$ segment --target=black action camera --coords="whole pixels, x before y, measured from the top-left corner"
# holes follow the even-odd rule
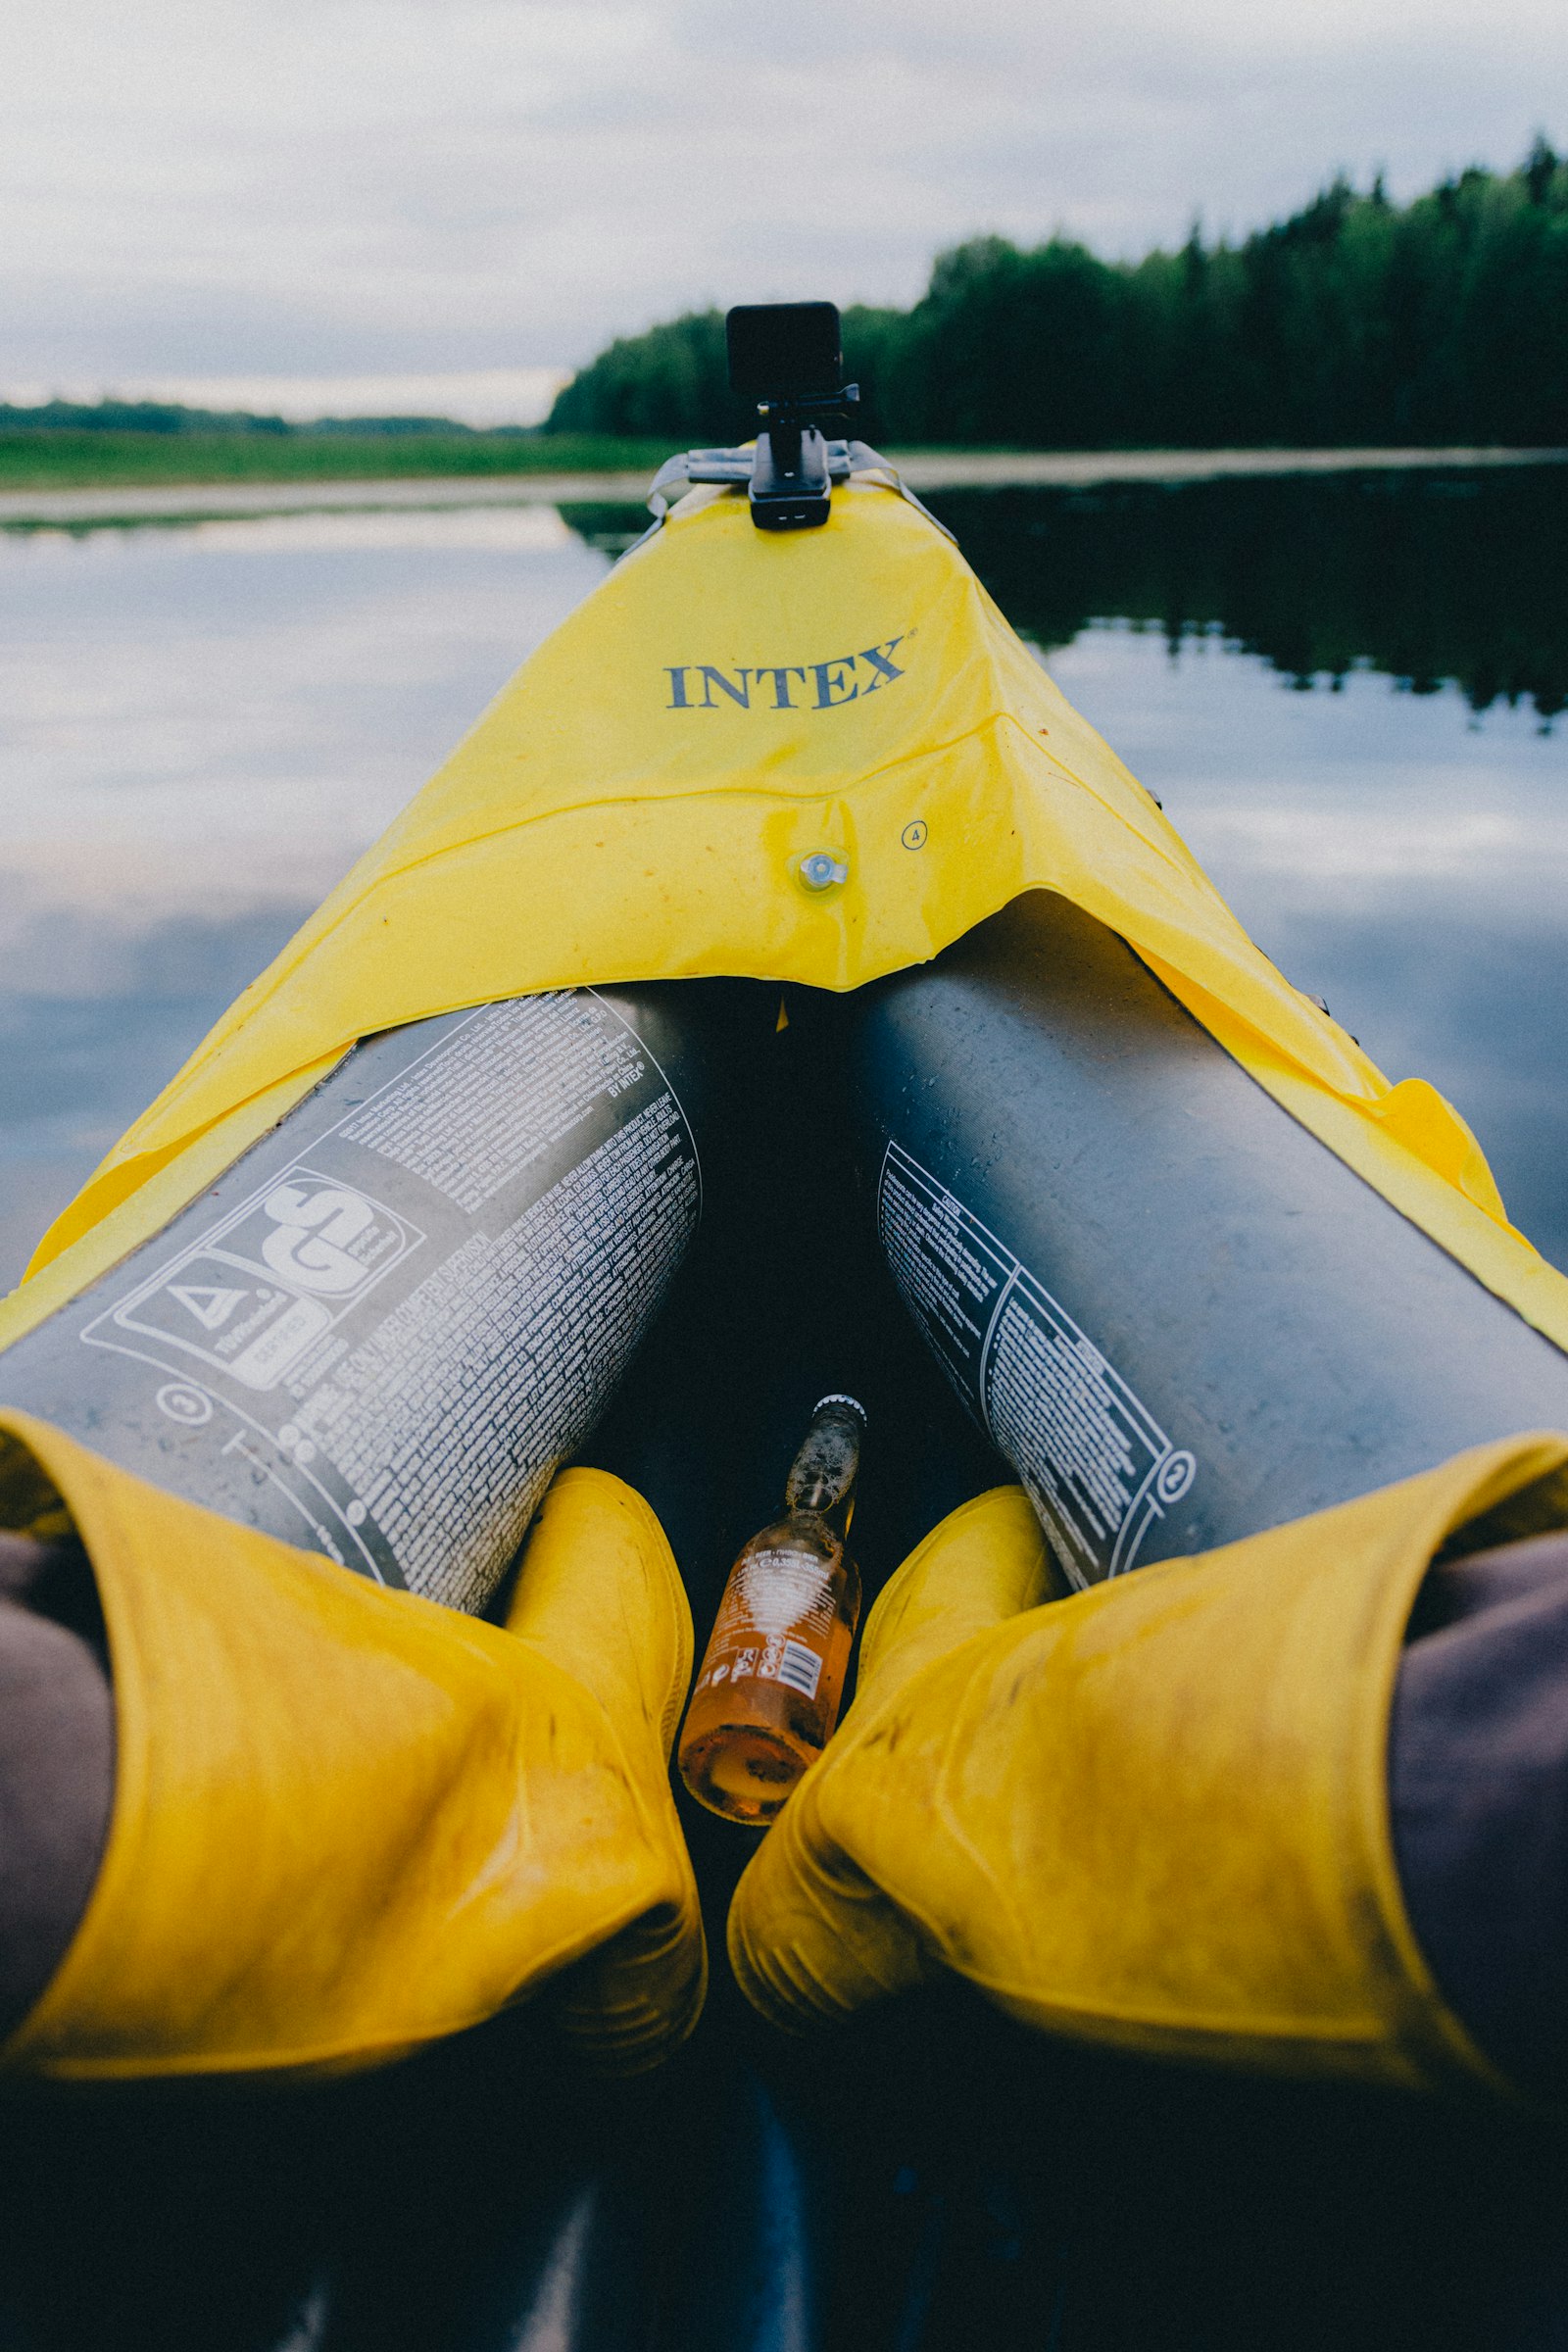
[[[725,319],[730,387],[740,396],[767,404],[796,401],[841,401],[843,370],[839,311],[831,302],[809,302],[793,304],[735,306]]]
[[[844,386],[839,311],[829,302],[737,306],[726,315],[729,378],[733,391],[760,404],[760,425],[750,489],[753,520],[763,529],[786,530],[819,527],[829,518],[831,486],[823,425],[841,423],[845,411],[858,400],[858,386]]]

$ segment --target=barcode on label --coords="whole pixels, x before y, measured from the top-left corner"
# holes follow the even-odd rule
[[[802,1643],[787,1640],[783,1645],[782,1657],[775,1676],[778,1681],[794,1688],[808,1698],[814,1698],[820,1676],[822,1661],[815,1653]]]

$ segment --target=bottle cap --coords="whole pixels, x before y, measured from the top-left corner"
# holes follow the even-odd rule
[[[812,1408],[813,1416],[829,1405],[838,1405],[847,1407],[857,1415],[863,1426],[869,1422],[865,1407],[856,1398],[846,1394],[833,1393],[820,1398]]]

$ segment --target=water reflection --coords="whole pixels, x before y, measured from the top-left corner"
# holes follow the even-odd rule
[[[1455,683],[1476,710],[1526,698],[1547,721],[1568,705],[1568,584],[1560,555],[1568,513],[1568,469],[1545,466],[1486,472],[1364,472],[1323,477],[1239,478],[1182,485],[1123,484],[1074,492],[1002,491],[932,499],[1014,624],[1049,648],[1069,643],[1090,620],[1114,615],[1157,624],[1171,642],[1213,631],[1303,685],[1339,682],[1358,666],[1381,670],[1419,696]]]
[[[1568,519],[1568,479],[1558,467],[1498,473],[1379,474],[947,497],[935,503],[1013,622],[1049,651],[1053,674],[1151,787],[1262,947],[1299,986],[1323,997],[1392,1076],[1425,1075],[1453,1099],[1482,1137],[1512,1215],[1554,1261],[1568,1265],[1568,761],[1554,719],[1568,702],[1568,581],[1557,554]]]
[[[1352,672],[1338,695],[1295,693],[1262,662],[1200,639],[1170,652],[1158,635],[1093,626],[1052,657],[1053,674],[1152,790],[1261,946],[1298,985],[1321,997],[1393,1076],[1426,1075],[1459,1105],[1486,1145],[1511,1214],[1550,1257],[1568,1265],[1568,747],[1524,710],[1497,709],[1476,729],[1456,692],[1414,700],[1372,673]]]
[[[1568,593],[1557,564],[1568,480],[1545,469],[1519,476],[1387,477],[950,495],[941,510],[1009,615],[1048,648],[1060,682],[1157,794],[1263,946],[1299,984],[1322,995],[1396,1077],[1419,1070],[1453,1096],[1483,1137],[1513,1211],[1550,1254],[1568,1261],[1568,964],[1562,953],[1568,836],[1564,744],[1548,727],[1568,692]],[[463,733],[516,662],[583,595],[641,522],[634,510],[472,509],[428,514],[333,514],[95,531],[0,533],[0,705],[6,833],[0,848],[0,1279],[13,1278],[39,1229],[236,993]]]
[[[428,514],[330,514],[91,531],[0,533],[0,736],[4,824],[0,847],[0,1283],[14,1281],[43,1226],[211,1025],[463,734],[520,659],[603,574],[607,562],[548,509],[471,510]]]

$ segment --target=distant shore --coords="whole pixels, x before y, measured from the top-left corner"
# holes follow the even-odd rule
[[[347,467],[334,478],[264,478],[116,480],[111,474],[15,486],[0,446],[0,526],[62,525],[203,518],[341,510],[431,509],[505,505],[641,504],[661,455],[634,460],[623,448],[569,469],[527,460],[539,469],[461,470],[454,466],[424,473],[361,474]],[[889,453],[906,485],[919,492],[1014,486],[1086,487],[1114,482],[1178,482],[1259,475],[1327,474],[1360,470],[1508,467],[1568,463],[1568,448],[1426,448],[1207,450],[1016,453],[977,451]],[[179,442],[164,445],[172,461]]]

